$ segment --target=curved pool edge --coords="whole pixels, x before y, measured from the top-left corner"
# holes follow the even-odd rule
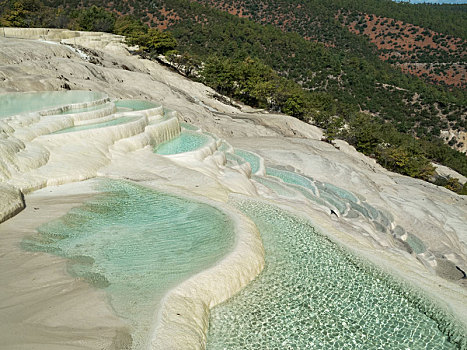
[[[448,323],[445,332],[453,339],[462,340],[467,334],[467,313],[465,313],[465,301],[467,297],[467,289],[433,274],[422,268],[421,262],[415,259],[410,263],[405,259],[399,259],[402,257],[395,251],[382,249],[378,249],[350,234],[350,229],[342,226],[346,224],[339,221],[329,221],[328,215],[311,207],[297,203],[291,203],[287,201],[268,199],[257,197],[253,198],[236,193],[230,195],[228,199],[243,200],[251,200],[275,206],[294,216],[310,223],[316,231],[320,233],[328,239],[349,252],[366,265],[372,265],[395,282],[407,289],[411,293],[435,306],[442,314],[439,319]],[[438,322],[438,315],[426,315]]]
[[[264,250],[260,234],[254,223],[238,210],[226,204],[204,198],[184,194],[185,197],[213,206],[220,210],[233,220],[236,237],[235,245],[230,253],[214,266],[192,276],[174,288],[168,291],[162,300],[161,305],[156,317],[154,329],[151,333],[148,349],[154,350],[197,349],[204,349],[206,345],[207,329],[208,330],[210,309],[232,297],[247,285],[263,270],[265,262],[264,257]]]

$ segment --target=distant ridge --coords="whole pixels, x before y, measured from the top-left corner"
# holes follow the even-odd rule
[[[414,4],[421,4],[425,3],[430,4],[467,4],[467,1],[465,0],[393,0],[396,2],[408,2]]]

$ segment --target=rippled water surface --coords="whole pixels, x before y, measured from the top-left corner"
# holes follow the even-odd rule
[[[158,154],[165,155],[169,155],[183,153],[193,151],[203,146],[208,143],[211,138],[209,136],[196,132],[186,131],[182,131],[179,136],[169,141],[163,143],[157,146],[154,151]]]
[[[309,223],[273,206],[253,201],[238,201],[235,205],[254,220],[261,233],[266,253],[266,267],[256,280],[227,302],[213,309],[211,316],[207,349],[365,349],[457,349],[440,329],[446,330],[455,327],[447,316],[443,319],[439,310],[427,300],[406,289],[384,274],[350,254],[322,235],[317,233]]]
[[[126,182],[105,180],[99,184],[103,193],[79,207],[73,209],[63,217],[38,227],[39,234],[24,240],[22,245],[26,250],[47,252],[68,258],[68,272],[84,279],[107,292],[112,306],[117,314],[127,319],[133,327],[133,349],[143,349],[153,321],[154,314],[163,295],[171,288],[192,275],[216,263],[232,248],[234,240],[234,230],[230,219],[220,211],[208,205],[162,193]]]

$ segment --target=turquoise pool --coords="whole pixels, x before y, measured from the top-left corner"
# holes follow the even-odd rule
[[[154,152],[161,155],[170,155],[183,153],[193,151],[207,144],[211,139],[209,136],[196,132],[186,131],[182,131],[179,136],[169,141],[163,143],[159,145],[154,148]]]
[[[238,156],[242,157],[245,161],[249,163],[251,168],[251,173],[254,174],[259,170],[260,166],[260,158],[256,155],[250,152],[243,150],[239,149],[235,149],[234,153]]]
[[[150,101],[142,100],[118,100],[114,102],[116,107],[123,108],[127,108],[133,110],[131,111],[136,111],[149,109],[153,108],[158,107],[161,105]]]
[[[75,126],[59,130],[51,134],[57,134],[73,132],[81,131],[85,130],[102,128],[126,123],[137,120],[142,118],[141,116],[135,117],[136,116],[133,116],[129,117],[123,117],[110,120],[105,122],[88,124],[84,125]]]
[[[451,343],[446,333],[456,334],[456,329],[449,317],[428,301],[375,268],[357,258],[319,233],[307,222],[274,206],[246,200],[233,203],[254,221],[261,232],[266,254],[266,267],[259,277],[233,298],[213,309],[211,314],[207,350],[228,349],[308,349],[456,349],[458,345]],[[465,335],[457,333],[459,343],[467,346]]]
[[[98,189],[102,192],[93,199],[74,209],[62,217],[39,227],[38,234],[24,240],[21,245],[25,250],[46,252],[67,258],[69,272],[106,291],[112,306],[118,315],[128,320],[132,327],[133,349],[144,349],[149,336],[155,313],[161,299],[168,290],[187,278],[213,265],[232,249],[235,238],[233,225],[229,217],[209,205],[163,193],[123,181],[101,180]]]
[[[267,167],[266,170],[266,174],[270,176],[274,176],[280,178],[285,182],[291,184],[298,185],[306,188],[312,191],[312,193],[316,195],[316,188],[309,179],[294,172]]]
[[[279,182],[272,180],[272,178],[262,177],[264,176],[253,176],[252,179],[260,183],[276,193],[278,195],[291,198],[296,197],[296,193],[288,187],[284,185],[283,185]]]
[[[0,94],[0,118],[25,113],[39,111],[50,109],[71,104],[79,103],[90,102],[104,98],[104,94],[98,92],[86,91],[73,90],[69,91],[59,91],[37,92],[24,92]]]
[[[227,144],[227,143],[223,141],[218,149],[219,151],[223,152],[227,152],[230,148],[231,146]]]

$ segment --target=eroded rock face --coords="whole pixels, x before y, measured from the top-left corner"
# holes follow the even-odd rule
[[[336,141],[336,147],[321,141],[321,130],[291,117],[238,109],[212,98],[214,91],[201,84],[192,82],[153,62],[130,55],[121,38],[101,33],[82,33],[59,30],[7,29],[0,34],[17,38],[0,37],[0,92],[59,90],[63,89],[100,91],[109,97],[101,101],[103,108],[72,114],[36,113],[0,119],[0,172],[2,200],[0,204],[0,221],[12,216],[24,207],[21,191],[27,193],[42,188],[101,176],[128,179],[220,202],[226,202],[231,194],[238,194],[265,199],[311,218],[318,228],[361,255],[418,286],[449,308],[467,325],[464,301],[467,294],[463,271],[467,271],[467,199],[447,190],[422,181],[390,173],[343,141]],[[180,133],[180,121],[189,122],[210,133],[211,141],[200,148],[186,154],[162,156],[153,154],[152,146],[174,138]],[[177,299],[189,294],[198,299],[198,306],[203,312],[198,324],[205,328],[207,307],[224,300],[261,270],[261,257],[260,248],[251,246],[251,271],[244,275],[245,266],[231,269],[236,276],[231,289],[206,301],[195,290],[196,281],[186,281],[191,293],[181,294],[167,299]],[[162,107],[139,111],[118,111],[114,103],[117,98],[143,99],[155,101],[176,112],[164,115]],[[68,128],[108,122],[120,118],[133,118],[121,124],[60,134],[54,132]],[[290,172],[301,178],[291,180],[279,171]],[[202,343],[204,335],[198,328],[194,336]],[[170,322],[170,316],[161,315],[162,322]],[[229,279],[228,273],[218,278],[224,282]],[[160,331],[170,342],[170,334]],[[24,38],[49,40],[53,43]],[[234,152],[240,148],[248,153]]]
[[[22,193],[16,188],[11,185],[3,183],[0,183],[0,192],[2,196],[2,200],[0,204],[0,223],[12,217],[22,210],[25,206],[24,197]]]

